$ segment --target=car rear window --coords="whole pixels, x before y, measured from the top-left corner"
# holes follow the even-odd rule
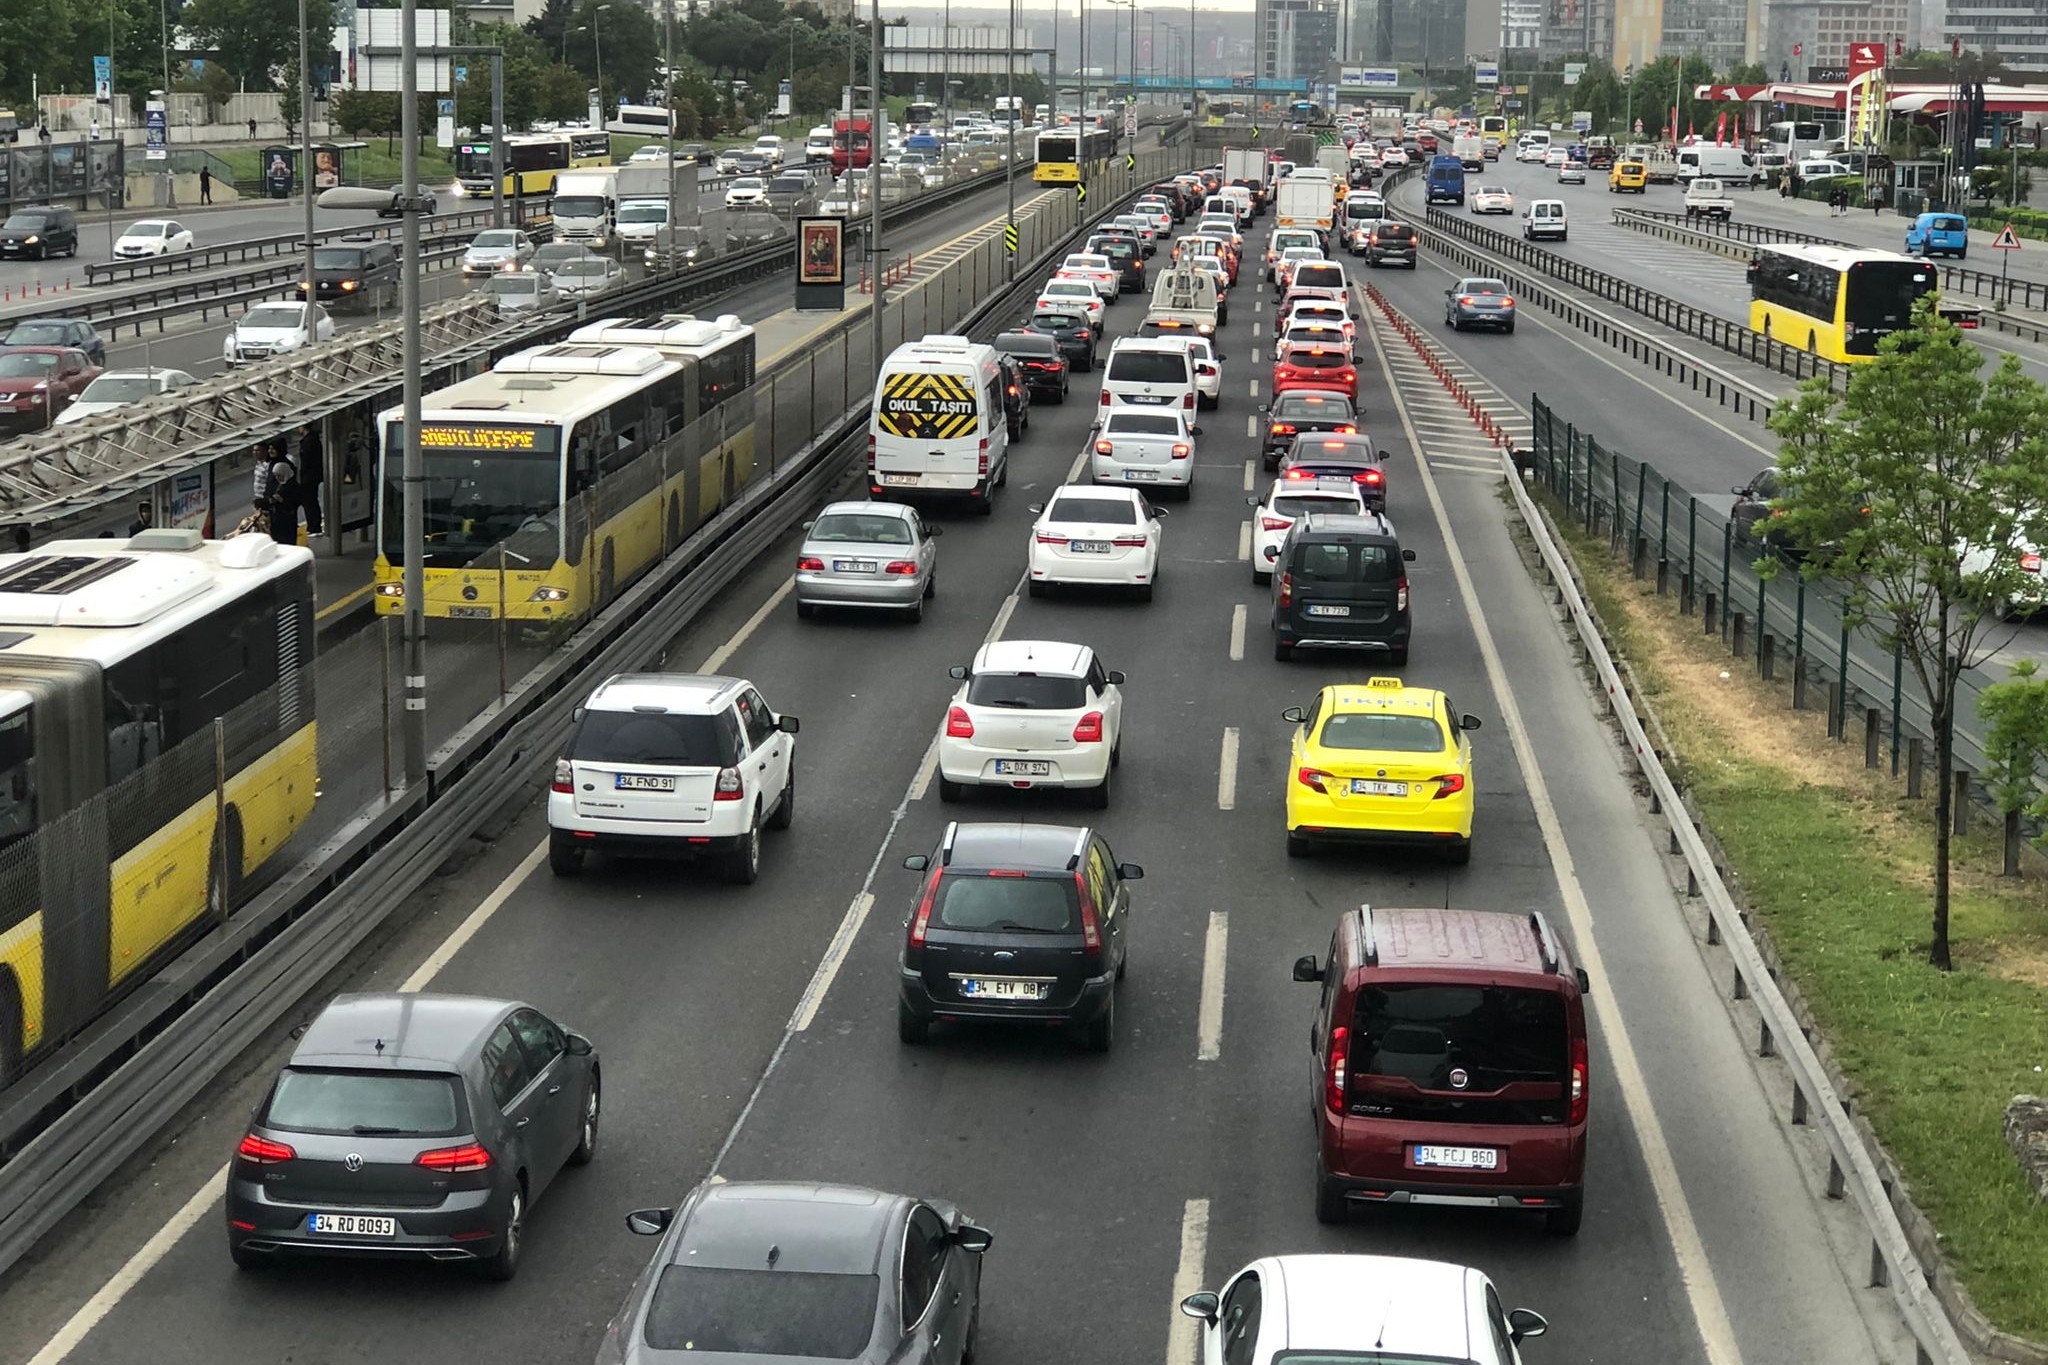
[[[962,873],[944,877],[934,915],[939,925],[949,929],[1015,932],[1064,933],[1076,930],[1075,886],[1072,876],[1040,877],[994,873]]]
[[[1186,357],[1180,354],[1151,351],[1120,351],[1112,355],[1105,377],[1107,383],[1185,384],[1189,382],[1189,369]]]
[[[457,1077],[441,1073],[375,1072],[289,1067],[280,1075],[265,1110],[262,1126],[289,1131],[356,1135],[447,1136],[462,1131],[463,1114]]]
[[[698,767],[726,767],[738,762],[738,741],[727,716],[677,715],[630,711],[588,710],[573,737],[570,754],[573,759],[592,762],[650,764]]]
[[[1298,582],[1304,583],[1353,584],[1395,582],[1401,575],[1395,547],[1381,544],[1311,541],[1298,547],[1290,570]]]
[[[1298,517],[1311,512],[1339,513],[1356,512],[1362,507],[1358,499],[1327,495],[1314,495],[1277,496],[1270,505],[1275,514],[1288,517]]]
[[[1028,334],[1012,334],[999,335],[993,343],[996,350],[1005,354],[1029,357],[1048,357],[1057,353],[1057,343],[1051,338]]]
[[[1459,1091],[1481,1098],[1516,1083],[1534,1083],[1540,1093],[1527,1099],[1555,1101],[1541,1107],[1561,1110],[1569,1074],[1569,1036],[1564,998],[1556,992],[1495,985],[1393,983],[1362,986],[1357,995],[1349,1064],[1351,1075],[1371,1091],[1370,1077],[1406,1081],[1425,1091]],[[1454,1122],[1476,1109],[1482,1116],[1463,1120],[1485,1122],[1498,1117],[1485,1106],[1456,1106],[1445,1117]],[[1388,1087],[1395,1094],[1406,1087]]]
[[[1174,436],[1180,435],[1182,430],[1179,418],[1170,414],[1113,412],[1106,425],[1106,431],[1111,434],[1123,433]]]
[[[1345,281],[1342,267],[1332,264],[1305,263],[1296,269],[1294,283],[1296,287],[1343,287]]]
[[[1050,505],[1046,514],[1048,520],[1059,522],[1075,522],[1120,525],[1137,525],[1136,508],[1130,502],[1120,499],[1079,496],[1061,497]]]
[[[1083,319],[1077,316],[1061,314],[1040,313],[1033,316],[1033,325],[1057,329],[1077,329],[1085,325]]]
[[[1085,703],[1084,681],[1080,678],[1019,673],[984,672],[975,675],[969,685],[967,701],[974,705],[1022,709],[1077,709]]]
[[[1377,236],[1382,240],[1397,240],[1413,238],[1414,234],[1412,226],[1405,224],[1383,222],[1375,231]]]
[[[1349,363],[1348,359],[1338,348],[1321,346],[1297,346],[1290,348],[1283,363],[1291,367],[1301,369],[1341,368]]]
[[[866,513],[837,513],[820,517],[813,525],[807,535],[807,539],[820,542],[869,543],[908,545],[913,542],[909,523],[900,516]]]
[[[651,1300],[643,1334],[648,1347],[705,1356],[726,1353],[759,1357],[790,1356],[826,1359],[851,1359],[862,1353],[872,1336],[880,1279],[874,1275],[724,1268],[696,1265],[670,1265],[663,1269]]]
[[[1273,406],[1273,416],[1297,420],[1347,421],[1353,419],[1355,415],[1350,403],[1343,398],[1291,393],[1279,395]]]
[[[1326,748],[1424,753],[1439,753],[1446,745],[1439,723],[1431,716],[1374,711],[1370,712],[1344,712],[1331,715],[1323,722],[1319,742]]]

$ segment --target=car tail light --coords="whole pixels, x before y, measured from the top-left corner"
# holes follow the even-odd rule
[[[1569,1122],[1575,1126],[1586,1121],[1589,1105],[1589,1072],[1587,1043],[1583,1036],[1574,1036],[1571,1045],[1571,1053]]]
[[[1042,545],[1058,545],[1068,543],[1069,537],[1058,535],[1050,535],[1042,533],[1034,533],[1035,542]]]
[[[990,443],[988,438],[984,437],[978,442],[978,474],[985,476],[989,471],[989,451]]]
[[[1309,767],[1304,766],[1297,770],[1296,779],[1300,784],[1327,795],[1328,791],[1326,784],[1330,777],[1328,773]]]
[[[237,1153],[238,1158],[257,1164],[276,1164],[296,1159],[296,1150],[290,1146],[250,1133],[245,1135],[238,1146]]]
[[[1109,392],[1106,387],[1100,391],[1099,398],[1100,406],[1107,407],[1111,405],[1111,397]]]
[[[418,1155],[414,1164],[433,1170],[455,1173],[487,1170],[493,1163],[488,1151],[481,1144],[470,1143],[453,1147],[429,1150]]]
[[[1103,714],[1098,711],[1090,711],[1083,715],[1075,725],[1072,737],[1078,743],[1100,743],[1103,739]]]
[[[1354,476],[1356,482],[1368,485],[1377,486],[1383,483],[1383,476],[1380,470],[1374,469],[1368,469]]]
[[[558,758],[551,785],[551,792],[555,793],[568,794],[573,792],[573,770],[571,761],[565,758]]]
[[[1272,423],[1269,429],[1269,435],[1294,435],[1297,429],[1293,424],[1283,423]]]
[[[2020,565],[2024,571],[2037,574],[2041,573],[2042,557],[2037,553],[2030,552],[2021,554]]]
[[[1439,785],[1432,799],[1441,799],[1465,790],[1466,778],[1461,774],[1454,773],[1441,775],[1430,779]]]
[[[946,733],[948,738],[973,738],[976,732],[970,716],[962,707],[953,706],[948,711]]]
[[[720,770],[716,779],[714,793],[714,801],[736,801],[743,798],[744,792],[741,776],[737,768],[727,767]]]
[[[1331,1031],[1326,1062],[1326,1079],[1325,1102],[1332,1111],[1342,1113],[1345,1107],[1346,1065],[1348,1046],[1348,1027],[1339,1025]]]
[[[1112,545],[1119,548],[1144,548],[1148,542],[1146,537],[1141,535],[1134,537],[1118,537],[1112,540]]]
[[[1088,327],[1084,326],[1077,330],[1078,339],[1085,341],[1093,339],[1093,334]]]
[[[867,463],[871,477],[876,469],[877,455],[877,437],[871,433],[867,439]]]
[[[1081,926],[1085,953],[1092,955],[1099,954],[1103,948],[1097,910],[1090,897],[1083,873],[1075,872],[1076,891],[1081,915]]]
[[[942,871],[935,868],[931,872],[910,923],[908,934],[908,947],[920,949],[925,946],[926,934]]]
[[[1196,402],[1196,395],[1192,389],[1183,394],[1183,407],[1190,410],[1194,409]]]
[[[1332,429],[1334,434],[1347,435],[1356,434],[1356,427],[1355,423],[1343,423]]]
[[[891,561],[885,567],[884,572],[889,575],[904,576],[911,576],[916,573],[918,567],[915,561]]]
[[[1096,441],[1094,449],[1096,453],[1102,455],[1107,456],[1113,454],[1113,443],[1105,439]]]
[[[1397,582],[1397,600],[1396,605],[1398,611],[1407,611],[1409,604],[1409,587],[1408,580],[1404,577]]]
[[[1267,515],[1261,517],[1261,529],[1266,532],[1276,532],[1286,530],[1292,523],[1291,519]]]
[[[800,556],[797,566],[798,572],[821,572],[825,568],[821,558],[810,556]]]
[[[1283,572],[1280,579],[1277,596],[1277,605],[1283,608],[1291,606],[1293,586],[1291,572]]]
[[[1186,443],[1176,443],[1171,450],[1171,457],[1177,460],[1191,458],[1191,446]]]

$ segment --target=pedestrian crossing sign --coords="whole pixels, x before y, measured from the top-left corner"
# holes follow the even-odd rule
[[[2007,222],[1991,244],[1992,249],[2007,250],[2019,250],[2023,248],[2012,224]]]

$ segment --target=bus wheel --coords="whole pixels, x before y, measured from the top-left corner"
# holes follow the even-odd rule
[[[18,988],[11,974],[0,974],[0,1088],[11,1084],[21,1076],[23,1057],[23,1011]]]
[[[609,603],[613,598],[615,587],[615,557],[614,542],[607,538],[601,550],[599,576],[599,604]]]
[[[681,505],[679,495],[671,493],[668,503],[668,527],[667,536],[671,549],[681,543]]]
[[[1817,336],[1816,332],[1810,330],[1809,335],[1807,348],[1810,353],[1817,354]]]
[[[207,907],[210,916],[217,922],[225,922],[233,912],[241,887],[242,876],[243,838],[238,809],[230,806],[224,816],[224,834],[212,841],[207,882]]]

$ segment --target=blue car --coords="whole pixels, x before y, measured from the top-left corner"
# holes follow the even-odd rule
[[[1960,260],[1967,255],[1967,220],[1959,214],[1927,211],[1917,216],[1905,234],[1905,250],[1907,254],[1926,256],[1949,254]]]

